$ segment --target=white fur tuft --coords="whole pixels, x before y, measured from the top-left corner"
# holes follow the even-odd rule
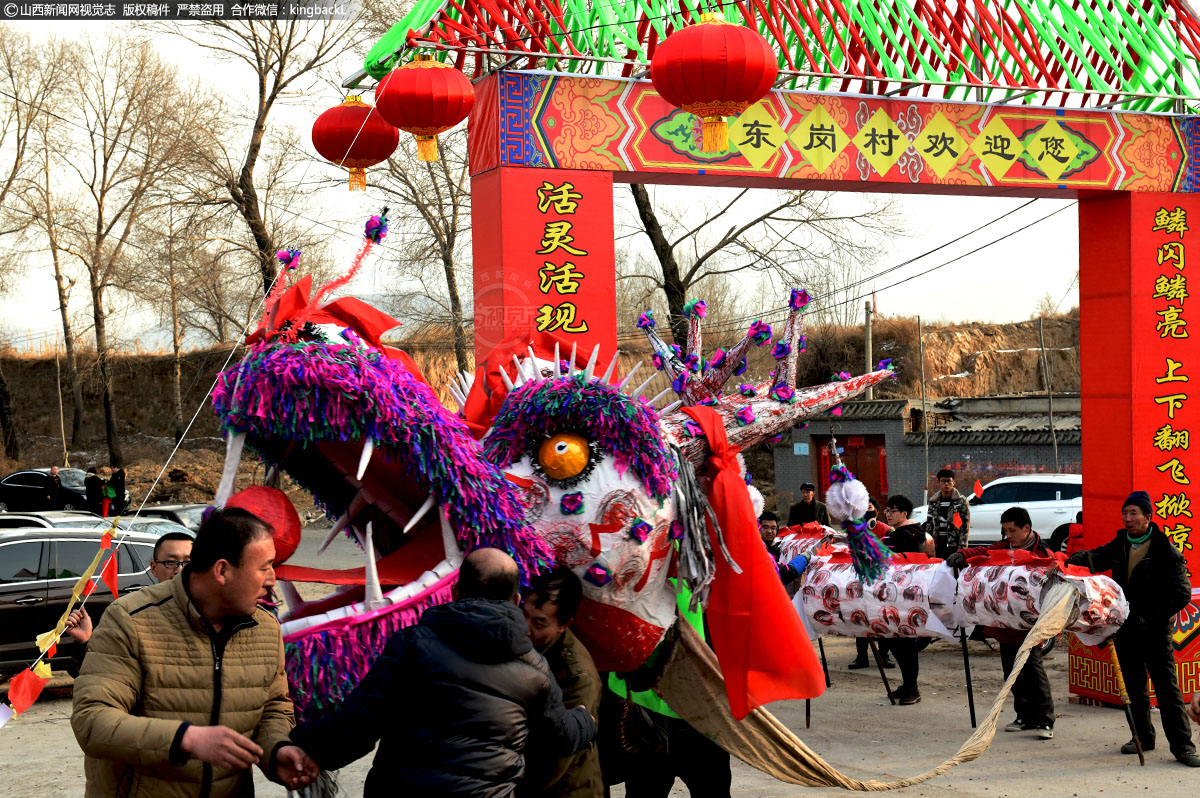
[[[861,519],[868,509],[870,498],[868,491],[860,481],[856,480],[833,483],[825,493],[825,502],[832,518],[837,524],[852,519]]]

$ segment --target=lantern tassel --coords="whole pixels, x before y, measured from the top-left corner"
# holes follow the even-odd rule
[[[350,167],[348,181],[350,191],[366,191],[367,185],[366,172],[364,168]]]
[[[708,153],[720,153],[728,150],[728,139],[727,124],[724,117],[718,116],[704,117],[702,128],[702,143],[701,150]]]
[[[418,156],[419,160],[428,162],[437,161],[438,157],[437,139],[436,136],[426,136],[418,135],[416,138],[417,142]]]

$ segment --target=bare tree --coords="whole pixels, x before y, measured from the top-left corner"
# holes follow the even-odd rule
[[[411,142],[405,141],[387,164],[387,170],[377,177],[379,187],[391,201],[389,216],[391,228],[406,237],[397,260],[397,271],[403,284],[415,284],[416,290],[400,290],[391,297],[407,317],[416,321],[419,327],[452,328],[456,363],[459,371],[469,371],[467,318],[459,287],[459,278],[466,276],[467,250],[470,245],[470,179],[467,161],[466,129],[462,127],[439,137],[439,159],[434,162],[419,162]]]
[[[645,185],[631,184],[637,220],[633,227],[648,237],[657,263],[643,274],[664,293],[673,336],[678,343],[685,341],[687,328],[682,309],[696,286],[710,277],[737,274],[739,280],[748,282],[757,276],[783,284],[812,286],[831,260],[869,262],[876,257],[888,236],[899,232],[890,203],[872,201],[865,209],[853,212],[840,211],[828,193],[804,191],[776,192],[765,204],[753,205],[746,188],[726,195],[720,202],[683,203],[672,209],[657,208]]]
[[[225,59],[250,68],[254,89],[246,115],[245,148],[234,151],[226,150],[212,160],[211,166],[220,196],[215,191],[209,201],[230,204],[243,223],[256,258],[264,292],[269,289],[277,274],[276,252],[281,239],[270,223],[258,167],[269,141],[269,122],[273,110],[286,93],[305,89],[317,82],[321,70],[337,61],[344,53],[357,47],[366,35],[361,24],[366,10],[361,10],[353,19],[311,22],[296,20],[257,21],[206,21],[200,25],[181,23],[174,27],[175,34]]]
[[[1058,303],[1050,292],[1047,291],[1037,302],[1030,318],[1035,319],[1054,316],[1057,311]]]
[[[153,208],[154,197],[167,193],[166,184],[180,182],[199,155],[193,131],[207,129],[213,122],[208,116],[216,105],[195,86],[184,85],[174,69],[163,63],[150,45],[125,38],[89,39],[76,46],[82,62],[71,78],[77,102],[73,109],[73,121],[80,131],[60,162],[81,188],[80,226],[65,229],[70,239],[63,248],[75,258],[87,274],[110,464],[116,467],[124,464],[113,407],[107,298],[108,289],[121,286],[129,260],[129,249],[144,215]]]

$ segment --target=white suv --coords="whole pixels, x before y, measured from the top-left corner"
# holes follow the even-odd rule
[[[971,496],[971,528],[969,544],[973,546],[991,544],[1001,540],[1000,517],[1009,507],[1020,506],[1027,510],[1031,518],[1033,529],[1039,533],[1049,547],[1051,538],[1066,540],[1066,526],[1075,522],[1077,514],[1082,511],[1082,476],[1075,474],[1034,474],[997,478],[983,487],[982,496]],[[914,509],[912,520],[923,523],[927,519],[928,507],[922,506]]]

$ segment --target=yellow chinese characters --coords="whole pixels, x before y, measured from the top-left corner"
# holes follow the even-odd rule
[[[1171,276],[1159,275],[1156,279],[1152,298],[1160,298],[1177,301],[1181,307],[1188,296],[1186,275],[1181,274]]]
[[[537,190],[538,201],[537,208],[540,213],[546,213],[552,208],[556,214],[571,215],[575,214],[578,208],[578,201],[583,200],[583,195],[575,190],[574,185],[569,181],[557,186],[548,181],[543,181],[541,186]]]
[[[549,293],[551,288],[560,294],[573,294],[577,293],[580,281],[585,275],[576,271],[576,265],[571,262],[566,262],[560,266],[547,261],[539,271],[539,290],[543,293]]]
[[[1182,316],[1182,308],[1169,304],[1165,309],[1154,311],[1162,318],[1156,325],[1156,330],[1162,338],[1185,339],[1189,337],[1186,327],[1187,322]]]
[[[1164,533],[1181,553],[1193,549],[1190,539],[1191,528],[1183,523],[1172,525],[1163,525],[1162,529]]]
[[[582,333],[588,330],[587,321],[576,322],[575,318],[577,310],[575,303],[568,302],[555,306],[547,304],[539,307],[536,319],[536,330],[541,331],[554,331],[559,330],[570,333]]]
[[[1170,460],[1157,466],[1156,469],[1161,472],[1168,473],[1173,481],[1177,484],[1186,485],[1190,485],[1190,479],[1186,476],[1184,465],[1178,458],[1171,458]]]
[[[1153,232],[1159,232],[1176,233],[1182,238],[1188,230],[1186,209],[1176,206],[1172,211],[1162,207],[1155,212]]]
[[[1161,451],[1170,451],[1177,448],[1187,450],[1190,442],[1190,432],[1185,429],[1175,430],[1169,423],[1155,431],[1152,446]]]
[[[1159,247],[1156,252],[1157,264],[1162,265],[1168,263],[1174,265],[1177,270],[1182,271],[1185,267],[1185,252],[1182,242],[1168,242]]]
[[[1155,505],[1155,513],[1162,518],[1185,516],[1190,518],[1194,516],[1190,510],[1190,501],[1185,492],[1174,494],[1165,493]]]
[[[575,238],[570,233],[573,226],[571,222],[560,220],[545,223],[543,238],[540,243],[542,248],[537,250],[537,254],[549,254],[560,249],[577,256],[587,256],[587,252],[571,245]]]
[[[560,264],[544,260],[538,271],[539,291],[544,294],[576,295],[585,276],[574,262],[567,261]],[[541,214],[575,215],[584,196],[570,181],[557,185],[544,180],[537,189],[537,209]],[[540,332],[562,331],[568,333],[580,333],[588,331],[587,321],[578,317],[579,309],[573,301],[556,304],[543,304],[538,308],[535,320],[536,329]],[[575,245],[574,223],[564,219],[553,219],[545,222],[536,255],[547,255],[558,252],[577,257],[587,257],[588,251]]]

